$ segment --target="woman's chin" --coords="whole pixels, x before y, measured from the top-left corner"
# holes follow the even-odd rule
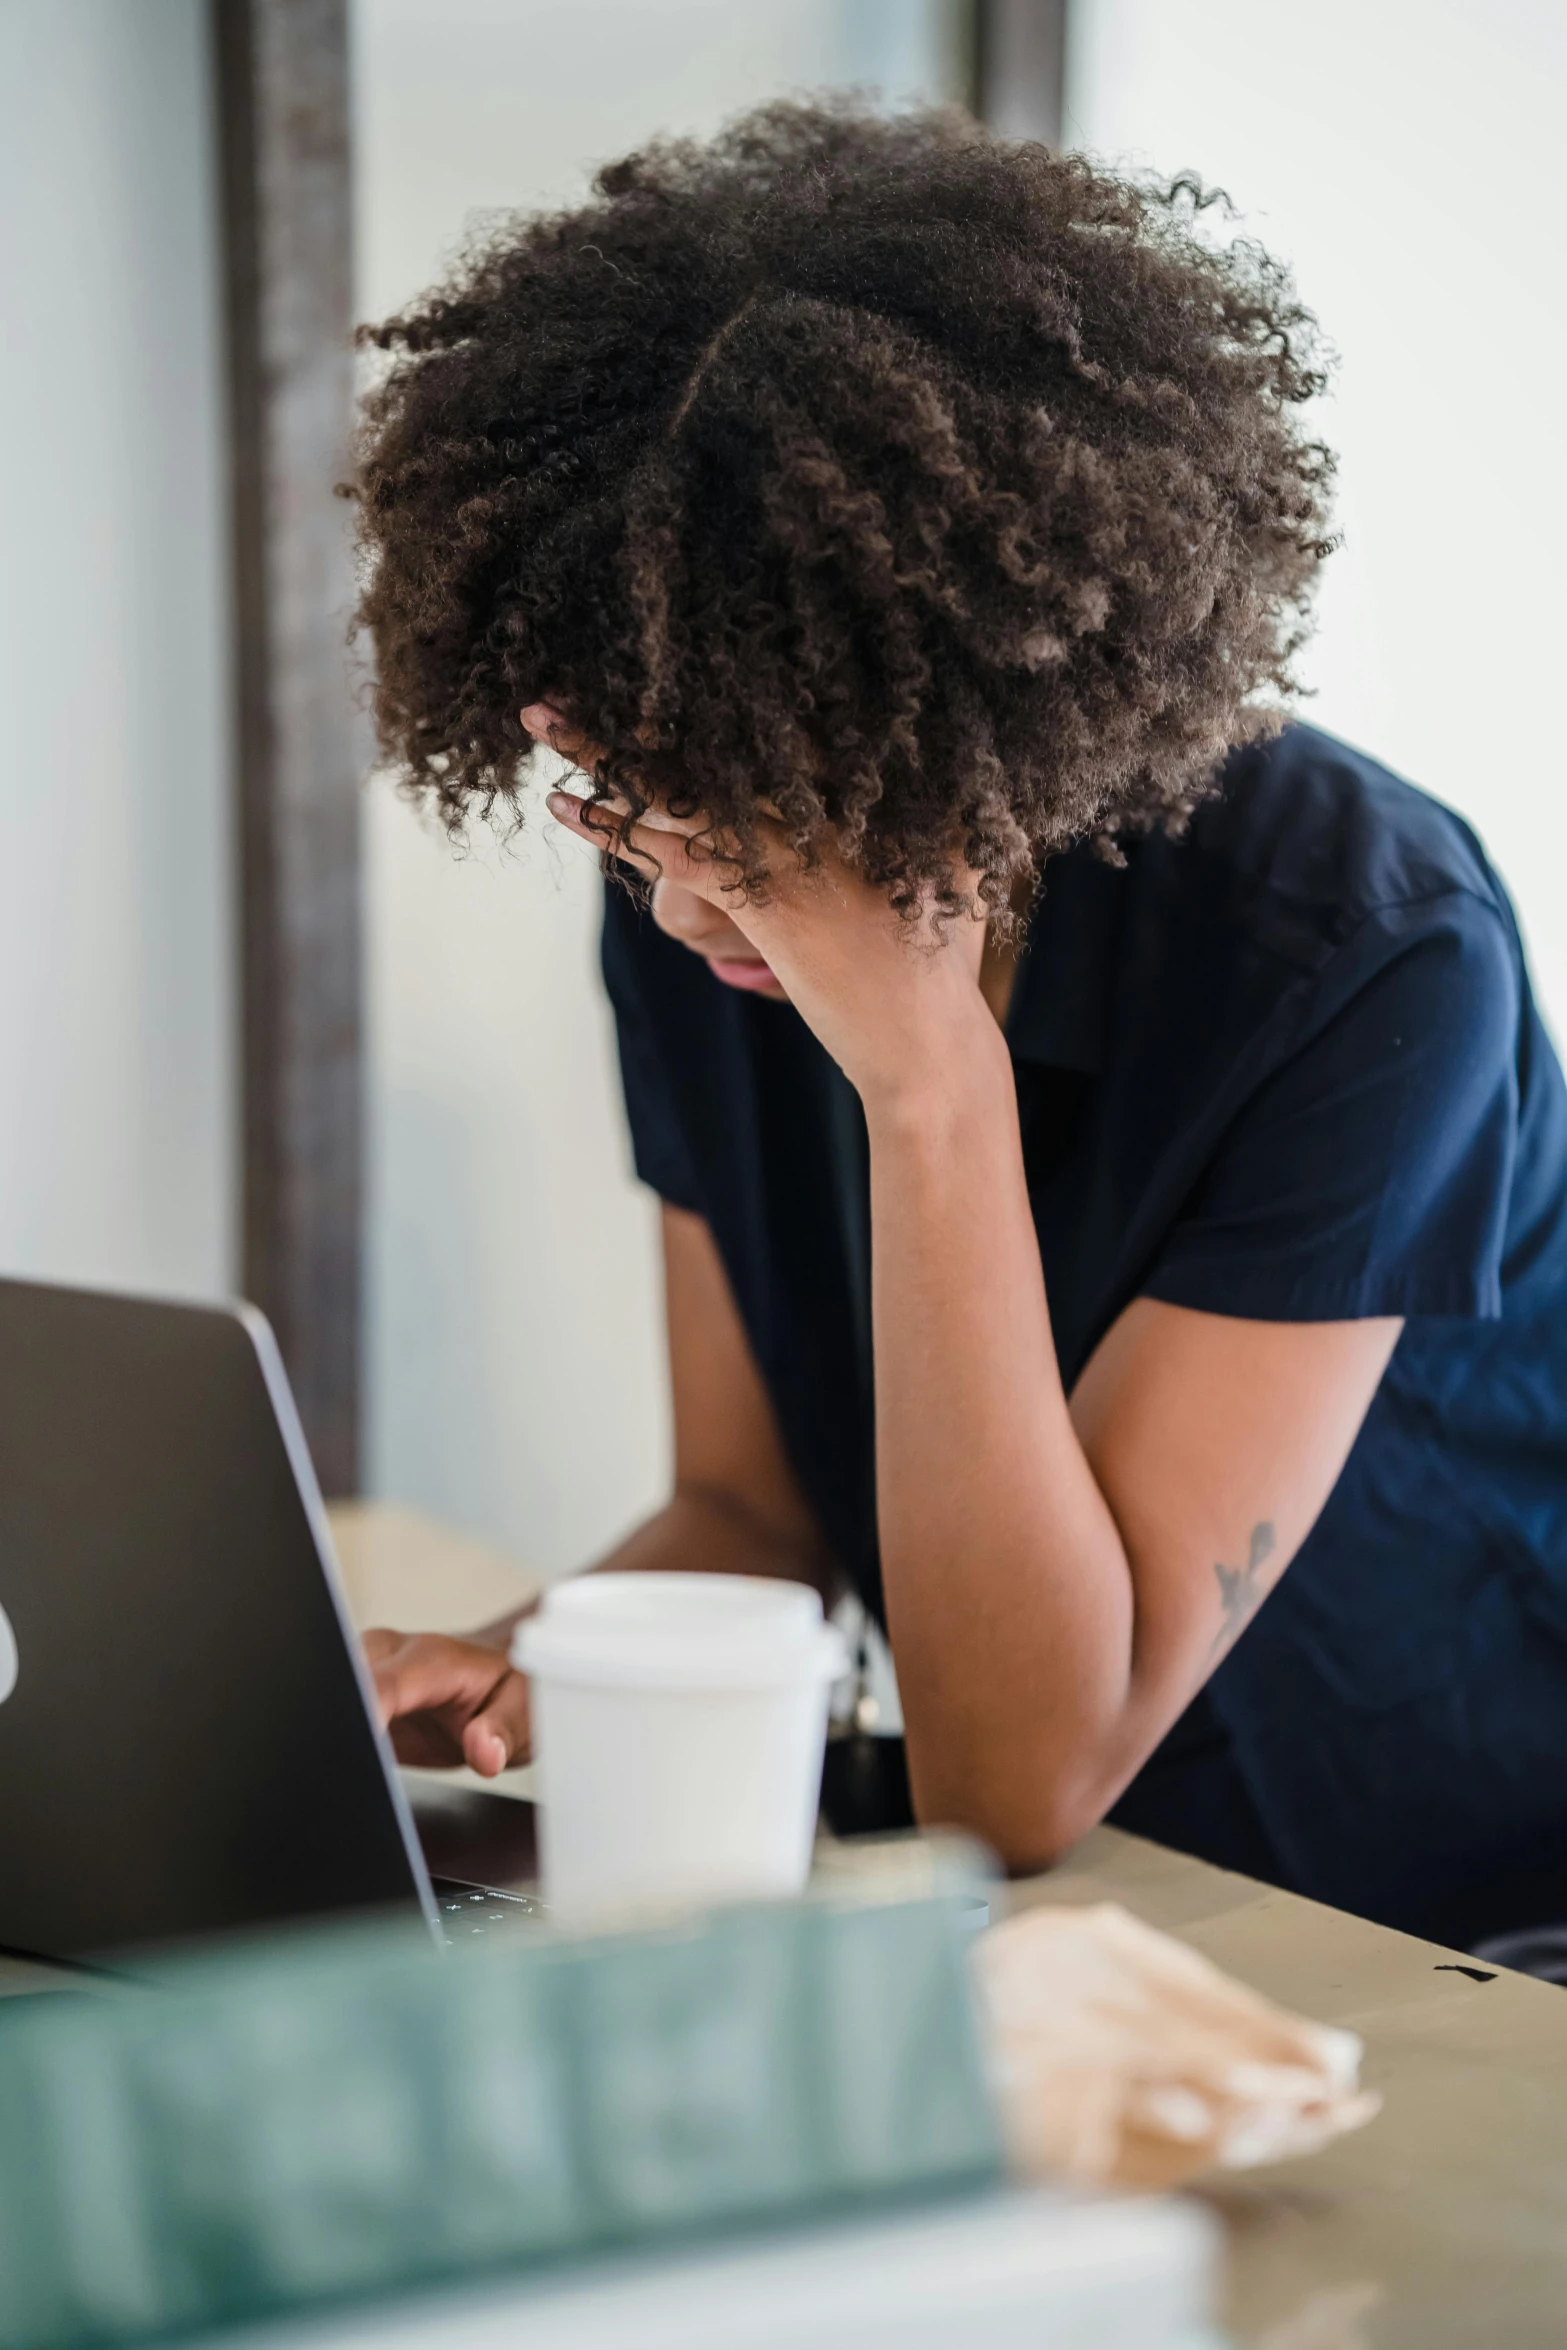
[[[724,958],[711,956],[707,958],[710,971],[723,983],[739,991],[762,995],[774,1001],[787,1001],[786,993],[767,964],[754,958]]]

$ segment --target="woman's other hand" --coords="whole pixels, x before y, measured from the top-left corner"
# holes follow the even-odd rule
[[[451,1768],[465,1764],[487,1779],[527,1761],[532,1749],[527,1679],[511,1667],[505,1651],[476,1640],[375,1628],[363,1634],[363,1647],[372,1671],[381,1717],[400,1762],[430,1768]]]

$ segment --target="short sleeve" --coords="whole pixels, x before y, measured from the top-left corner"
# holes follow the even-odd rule
[[[621,1079],[636,1175],[670,1204],[695,1213],[704,1213],[700,1189],[680,1120],[657,1016],[657,960],[646,953],[642,932],[650,918],[618,887],[607,885],[601,952],[602,969],[615,1020]]]
[[[1237,1113],[1141,1289],[1153,1298],[1237,1317],[1282,1320],[1352,1319],[1386,1315],[1497,1318],[1501,1311],[1501,1269],[1518,1127],[1517,1043],[1523,987],[1514,941],[1496,909],[1478,897],[1458,891],[1423,906],[1375,915],[1318,985],[1318,1024]]]

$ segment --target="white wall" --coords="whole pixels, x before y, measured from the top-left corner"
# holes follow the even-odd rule
[[[1342,357],[1337,393],[1322,409],[1322,430],[1343,456],[1339,508],[1345,543],[1329,564],[1318,640],[1304,668],[1319,692],[1308,713],[1461,809],[1485,838],[1523,913],[1539,986],[1559,1037],[1567,1037],[1567,764],[1553,695],[1567,641],[1567,464],[1563,460],[1563,386],[1567,379],[1560,180],[1567,93],[1567,10],[1552,0],[1096,0],[1075,0],[1069,63],[1068,130],[1075,143],[1172,172],[1188,164],[1228,190],[1253,234],[1291,263]]]
[[[583,1563],[664,1496],[668,1442],[653,1203],[631,1180],[609,1024],[595,970],[600,883],[578,844],[535,827],[507,854],[482,837],[462,862],[383,784],[371,786],[369,818],[370,1185],[369,1486],[497,1538],[545,1573]],[[361,311],[380,315],[427,284],[475,210],[570,200],[584,192],[591,167],[665,128],[707,130],[744,105],[781,91],[853,80],[927,91],[942,79],[944,8],[927,0],[383,0],[356,0],[354,12]]]
[[[233,1213],[225,523],[217,266],[204,28],[201,0],[8,0],[0,9],[0,300],[8,350],[0,374],[0,1271],[219,1294],[231,1281]]]

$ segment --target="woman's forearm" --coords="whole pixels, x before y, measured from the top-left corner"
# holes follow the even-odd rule
[[[908,1734],[911,1775],[920,1816],[962,1822],[988,1836],[1010,1861],[1042,1860],[1078,1831],[1129,1702],[1134,1622],[1134,1584],[1120,1533],[1072,1427],[1053,1344],[1038,1248],[1024,1176],[1011,1065],[1000,1032],[984,1010],[943,1061],[943,1083],[869,1095],[878,1510],[885,1589]]]
[[[829,1563],[820,1551],[771,1525],[739,1499],[713,1487],[681,1486],[664,1508],[634,1529],[591,1571],[630,1571],[653,1570],[767,1575],[811,1583],[831,1602]]]
[[[772,1528],[738,1501],[714,1489],[679,1489],[665,1506],[635,1528],[588,1571],[660,1571],[736,1573],[774,1576],[808,1582],[821,1591],[828,1606],[836,1596],[830,1562],[807,1544]],[[506,1649],[518,1624],[536,1608],[536,1598],[471,1635],[483,1644]]]

